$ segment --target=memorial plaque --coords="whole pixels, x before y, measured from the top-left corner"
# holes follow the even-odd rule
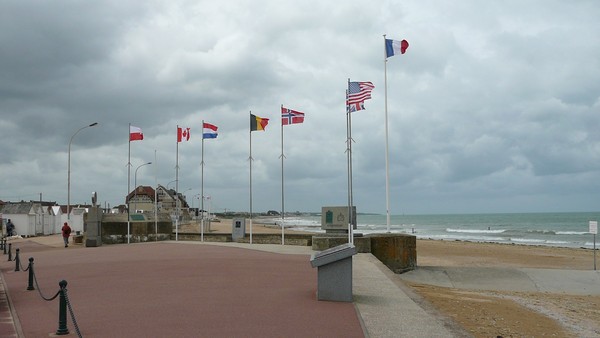
[[[347,231],[350,220],[347,206],[335,206],[333,207],[322,207],[321,228],[327,231],[331,230],[336,231]],[[356,229],[356,208],[354,205],[352,208],[353,212],[352,223],[354,229]]]

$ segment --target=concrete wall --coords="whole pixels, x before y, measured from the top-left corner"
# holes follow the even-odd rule
[[[156,224],[153,216],[144,215],[144,221],[129,221],[130,243],[143,242],[169,240],[173,230],[171,222],[167,215],[159,216]],[[115,244],[128,242],[127,235],[128,231],[127,218],[127,214],[104,214],[102,218],[102,227],[101,231],[103,244]]]
[[[400,234],[389,234],[371,234],[364,236],[354,236],[354,242],[357,252],[362,253],[371,253],[395,273],[401,273],[415,269],[417,265],[416,242],[416,237],[412,235]],[[322,251],[337,246],[348,243],[348,235],[326,234],[313,235],[312,249],[316,251]]]
[[[369,236],[371,239],[371,253],[395,273],[401,273],[415,269],[417,265],[416,236],[403,234],[373,234]]]

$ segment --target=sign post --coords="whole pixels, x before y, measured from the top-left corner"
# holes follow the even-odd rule
[[[596,221],[589,221],[589,231],[594,237],[593,245],[594,259],[594,270],[596,270],[596,236],[598,232],[598,222]]]

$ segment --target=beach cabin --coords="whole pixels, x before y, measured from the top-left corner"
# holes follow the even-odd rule
[[[15,230],[16,234],[24,237],[40,235],[46,234],[50,234],[51,215],[48,213],[47,208],[44,208],[40,202],[34,202],[8,202],[2,206],[1,212],[3,215],[2,217],[6,219],[10,219],[15,226]]]
[[[59,233],[62,228],[62,224],[65,222],[68,222],[72,230],[72,233],[76,235],[79,230],[79,233],[83,233],[84,229],[84,214],[87,213],[88,209],[87,207],[78,207],[80,206],[74,207],[72,205],[71,210],[70,220],[63,216],[63,221],[60,226]]]
[[[49,206],[48,208],[48,212],[51,216],[49,226],[49,230],[48,234],[53,234],[60,233],[62,228],[63,222],[62,218],[63,214],[62,209],[60,206],[56,205],[54,206]]]

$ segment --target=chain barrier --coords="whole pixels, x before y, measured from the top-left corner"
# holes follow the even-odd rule
[[[21,271],[26,272],[29,270],[30,266],[29,264],[27,268],[23,268],[23,266],[20,260],[19,259],[19,263],[20,269]]]
[[[67,325],[67,318],[66,311],[68,310],[76,332],[77,336],[81,338],[82,336],[73,311],[72,306],[69,300],[66,287],[67,283],[64,279],[59,284],[60,288],[54,296],[50,297],[46,297],[41,290],[34,270],[33,261],[34,261],[33,257],[29,257],[29,264],[27,268],[23,268],[19,257],[20,249],[16,248],[15,265],[15,271],[29,272],[28,283],[27,290],[37,289],[41,298],[46,301],[51,301],[60,296],[59,303],[59,326],[56,335],[63,335],[70,334]],[[12,256],[10,249],[11,244],[9,244],[9,261],[11,260]]]
[[[69,311],[73,324],[73,325],[78,336],[78,337],[82,338],[82,336],[79,329],[71,304],[69,300],[67,290],[65,286],[64,291],[64,296],[66,301],[67,307]]]
[[[45,297],[42,293],[37,280],[35,273],[33,273],[33,277],[35,284],[36,287],[41,298],[47,301],[51,301],[55,299],[61,293],[60,289],[53,297],[49,298]]]
[[[19,248],[17,248],[15,258],[15,271],[21,271],[25,272],[29,271],[29,274],[27,290],[32,290],[37,289],[40,296],[44,301],[52,301],[56,299],[56,297],[60,296],[58,314],[58,330],[56,331],[56,335],[64,335],[69,334],[69,330],[67,327],[67,308],[78,337],[82,337],[75,315],[67,294],[67,281],[63,280],[58,283],[60,289],[53,297],[46,297],[42,292],[33,268],[33,257],[29,257],[29,264],[26,269],[24,269],[19,256]],[[9,243],[8,261],[12,260],[11,244]],[[6,251],[6,242],[4,242],[4,248]],[[35,282],[35,288],[33,285]]]
[[[20,254],[19,256],[20,250],[19,248],[16,249],[15,262],[15,272],[23,270],[23,267],[20,260]],[[26,271],[25,269],[24,271]]]

